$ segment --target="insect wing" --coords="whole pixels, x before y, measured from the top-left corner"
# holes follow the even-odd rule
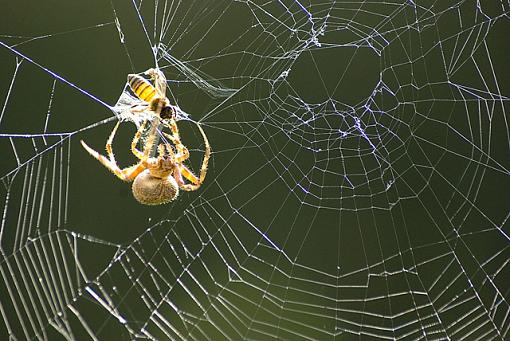
[[[138,127],[145,120],[151,120],[152,118],[151,114],[148,110],[148,103],[130,94],[126,87],[112,109],[119,119],[124,120],[133,121]]]

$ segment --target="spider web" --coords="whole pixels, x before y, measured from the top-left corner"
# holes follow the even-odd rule
[[[41,3],[9,2],[2,7],[7,20],[0,29],[0,129],[2,218],[0,228],[0,306],[2,339],[185,340],[351,340],[410,339],[501,340],[508,338],[510,326],[509,288],[509,189],[510,161],[508,56],[509,2],[451,1],[311,1],[303,0],[255,1],[110,1]],[[155,207],[141,206],[131,197],[130,185],[118,180],[80,147],[80,138],[100,152],[116,120],[123,117],[127,74],[158,67],[167,75],[170,101],[178,106],[182,141],[191,150],[191,168],[197,173],[204,152],[200,135],[189,120],[201,123],[214,149],[205,183],[198,191],[182,193],[173,204]],[[128,148],[137,126],[125,119],[113,145],[119,164],[127,166],[135,161]]]

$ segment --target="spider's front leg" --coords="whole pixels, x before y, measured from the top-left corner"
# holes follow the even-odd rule
[[[190,157],[189,151],[186,146],[184,146],[180,139],[180,135],[178,127],[176,122],[174,118],[170,118],[172,119],[164,120],[164,125],[169,128],[172,134],[162,133],[173,142],[177,150],[178,155],[176,157],[176,162],[181,163]]]
[[[181,164],[179,164],[176,168],[175,172],[174,173],[174,177],[179,185],[180,188],[185,191],[194,191],[198,189],[201,185],[201,183],[200,179],[196,176],[185,166]],[[192,183],[187,185],[184,181],[183,177],[190,181]]]
[[[134,155],[140,160],[143,160],[144,158],[144,153],[139,150],[136,148],[143,131],[145,129],[146,121],[143,121],[136,133],[132,141],[131,146],[131,150]]]
[[[143,152],[138,149],[137,148],[138,143],[147,124],[147,120],[144,120],[138,129],[131,143],[131,151],[139,160],[144,161],[148,159],[152,150],[153,146],[156,141],[156,136],[158,132],[158,129],[160,125],[160,119],[157,115],[153,115],[153,118],[151,122],[151,127],[148,133],[144,148],[143,147]]]
[[[81,139],[81,144],[87,151],[87,152],[95,158],[108,169],[113,173],[120,179],[124,181],[132,181],[136,176],[142,172],[145,168],[141,163],[122,169],[120,169],[116,163],[111,161],[90,147]]]
[[[112,146],[113,140],[120,123],[120,120],[114,128],[111,133],[107,141],[106,145],[106,149],[108,156],[108,158],[100,154],[96,151],[90,147],[82,140],[80,141],[85,150],[119,178],[124,181],[131,181],[141,172],[146,168],[141,163],[122,169],[119,168],[116,162],[114,155]]]
[[[173,136],[164,132],[163,131],[164,136],[171,140],[174,144],[176,149],[177,149],[177,155],[175,155],[175,162],[177,163],[181,163],[189,158],[190,154],[189,155],[189,150],[182,144],[180,140],[177,139]]]

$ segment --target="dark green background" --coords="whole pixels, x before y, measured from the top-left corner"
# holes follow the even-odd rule
[[[97,293],[102,285],[136,332],[148,321],[150,312],[158,309],[185,338],[207,339],[358,339],[439,337],[475,339],[479,336],[501,338],[508,326],[508,223],[509,157],[508,102],[508,5],[478,8],[475,1],[400,3],[321,3],[310,7],[316,21],[313,28],[304,12],[292,1],[286,1],[292,16],[278,3],[214,1],[167,2],[168,30],[161,40],[163,1],[154,17],[154,3],[144,1],[138,16],[133,3],[120,1],[48,2],[20,1],[3,5],[0,40],[36,63],[22,61],[10,91],[18,54],[0,46],[0,101],[5,107],[0,127],[2,199],[9,198],[3,226],[3,281],[11,284],[16,259],[29,259],[15,240],[34,238],[49,251],[61,232],[67,242],[71,232],[78,233],[79,259],[91,283],[80,282],[68,293],[77,300],[73,304],[101,340],[131,339],[131,335],[82,289],[89,284]],[[203,78],[239,90],[229,98],[212,98],[169,61],[157,60],[169,80],[169,97],[204,127],[214,150],[205,184],[199,191],[182,194],[174,203],[156,207],[141,206],[132,198],[130,185],[119,181],[80,147],[80,138],[100,152],[116,120],[103,102],[113,106],[124,88],[127,74],[157,66],[151,45],[166,44],[172,56],[203,73]],[[153,268],[165,281],[167,296],[195,328],[186,330],[175,311],[165,304],[148,310],[140,299],[140,283],[147,292],[165,293],[150,286]],[[113,147],[121,166],[135,162],[127,147],[136,129],[132,123],[123,123]],[[181,122],[182,139],[192,152],[192,168],[197,172],[203,152],[199,134],[190,122]],[[24,338],[5,283],[0,291],[3,308],[16,337]],[[45,201],[21,202],[27,186],[46,194]],[[43,134],[51,98],[47,133],[69,132],[72,136],[18,137],[14,134]],[[473,324],[460,331],[454,320],[473,311]],[[319,30],[329,12],[324,35],[316,35],[321,45],[314,45],[310,31]],[[86,334],[68,309],[75,336],[80,339]],[[63,259],[73,269],[74,259],[66,244]],[[47,177],[48,184],[28,182],[36,173]],[[165,338],[151,322],[145,327],[158,338]],[[39,221],[29,219],[32,207],[42,212]],[[22,162],[33,159],[19,168],[12,147],[13,142]],[[119,21],[126,42],[121,43],[114,19]],[[47,324],[49,340],[60,336]],[[481,91],[460,91],[456,84]],[[494,300],[503,302],[493,316]],[[290,69],[284,81],[278,75]],[[355,128],[359,118],[364,131]],[[56,74],[76,86],[56,79]],[[125,254],[113,259],[119,249]]]

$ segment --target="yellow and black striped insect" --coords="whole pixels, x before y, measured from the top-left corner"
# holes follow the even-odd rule
[[[149,69],[146,73],[155,81],[155,87],[144,78],[137,74],[129,74],[127,78],[129,86],[135,95],[140,99],[148,103],[149,110],[155,113],[159,113],[160,118],[165,119],[175,119],[175,109],[169,104],[169,100],[166,96],[166,79],[160,70],[154,69]]]
[[[107,156],[102,155],[90,147],[83,140],[81,143],[88,153],[116,175],[120,179],[128,182],[133,181],[132,189],[133,195],[140,203],[147,205],[157,205],[167,203],[175,199],[179,195],[179,190],[190,191],[197,190],[203,183],[206,175],[208,163],[211,153],[211,149],[206,135],[201,126],[196,123],[204,141],[205,150],[201,168],[198,177],[183,163],[191,157],[187,147],[181,142],[174,109],[166,96],[166,79],[163,73],[157,69],[151,69],[146,72],[154,83],[154,86],[142,77],[135,74],[128,74],[128,84],[137,97],[149,105],[130,108],[133,113],[149,110],[151,125],[141,151],[137,147],[140,139],[145,130],[147,119],[145,119],[138,129],[131,143],[131,151],[138,160],[137,164],[121,169],[114,158],[112,143],[121,121],[117,122],[108,139],[106,145]],[[156,144],[159,133],[166,138],[164,143]],[[157,156],[151,156],[152,150],[157,145]],[[168,128],[172,134],[164,132],[163,128]]]

